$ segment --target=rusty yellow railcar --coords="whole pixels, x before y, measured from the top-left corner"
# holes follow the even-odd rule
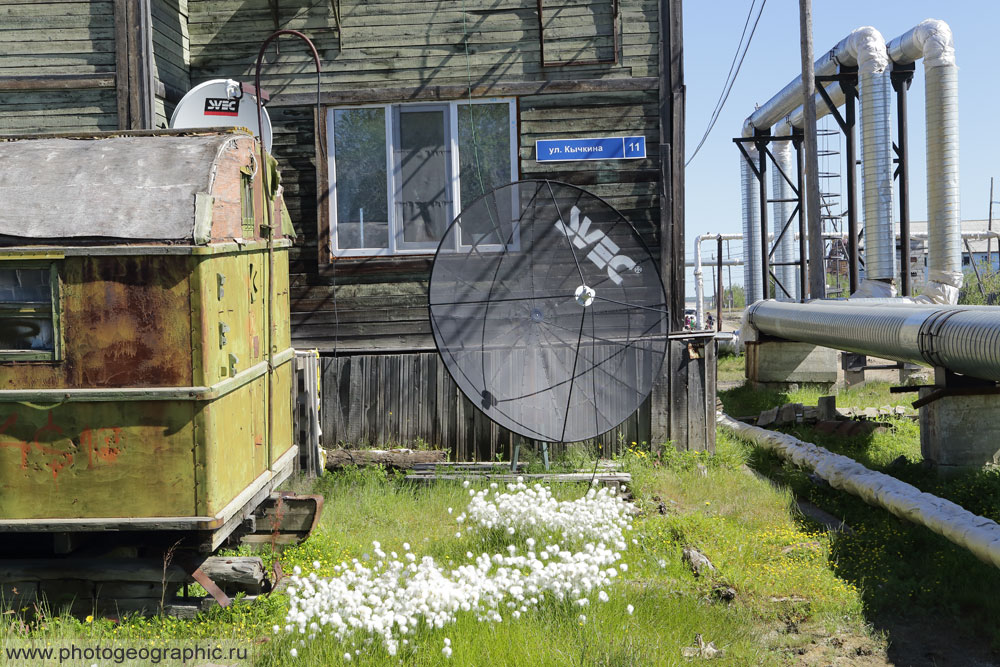
[[[284,210],[275,164],[260,164],[259,148],[252,136],[239,130],[44,137],[0,142],[0,534],[0,549],[22,553],[54,544],[66,551],[88,543],[144,534],[193,536],[202,550],[213,550],[292,472],[296,450],[292,440],[292,351],[289,331],[288,262],[291,228]],[[264,169],[270,170],[268,191],[262,186]]]

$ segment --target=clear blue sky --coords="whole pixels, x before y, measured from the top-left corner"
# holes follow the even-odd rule
[[[993,0],[813,0],[813,29],[815,58],[826,52],[858,26],[872,25],[889,41],[928,17],[946,21],[952,27],[959,70],[960,172],[962,219],[983,219],[987,214],[990,176],[995,176],[1000,191],[1000,131],[997,120],[1000,109],[1000,84],[997,72],[998,55],[991,54],[990,49],[1000,50],[1000,3]],[[800,72],[798,0],[768,0],[736,83],[712,133],[686,172],[686,254],[692,258],[694,237],[703,232],[742,232],[738,151],[731,139],[739,133],[745,118]],[[687,86],[687,148],[689,157],[702,136],[723,85],[750,6],[750,0],[684,0],[685,82]],[[926,220],[926,183],[924,142],[923,65],[920,61],[908,96],[911,204],[911,220]],[[733,282],[742,282],[742,269],[733,268]],[[693,280],[688,270],[687,293],[693,295]],[[706,284],[706,295],[715,290]]]

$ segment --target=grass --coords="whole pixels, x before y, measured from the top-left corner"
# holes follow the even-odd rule
[[[881,510],[874,510],[859,499],[820,483],[805,471],[761,450],[751,450],[749,465],[805,499],[845,520],[855,532],[834,537],[830,563],[834,572],[860,590],[867,618],[877,623],[891,616],[915,616],[957,618],[968,631],[979,635],[994,649],[1000,648],[1000,630],[994,620],[1000,612],[1000,602],[994,592],[1000,587],[1000,572],[927,529],[905,522]],[[805,423],[776,429],[852,458],[870,468],[884,472],[929,493],[951,500],[973,512],[1000,522],[1000,471],[989,469],[942,477],[922,462],[918,425],[911,420],[885,419],[883,427],[874,433],[848,437],[826,434]],[[792,401],[814,406],[821,392],[808,386],[792,392],[755,390],[746,385],[719,393],[728,415],[745,416]],[[886,405],[909,405],[913,394],[891,394],[886,383],[872,383],[837,393],[838,406],[879,407]]]
[[[454,664],[496,665],[537,664],[675,665],[684,663],[680,649],[694,644],[697,633],[727,652],[718,664],[754,664],[825,663],[846,652],[854,655],[883,654],[883,641],[866,629],[861,592],[830,569],[837,539],[806,523],[795,510],[789,491],[778,489],[745,471],[749,448],[720,434],[716,456],[667,450],[657,458],[633,446],[620,460],[633,475],[633,491],[639,511],[624,560],[631,566],[603,604],[595,600],[586,610],[587,622],[580,623],[578,606],[551,601],[518,619],[495,624],[478,623],[471,613],[460,617],[457,623],[440,630],[421,629],[395,659],[373,644],[354,659],[367,664],[446,664],[441,652],[445,636],[452,640]],[[327,499],[319,530],[304,543],[277,554],[263,553],[266,561],[279,558],[285,570],[319,561],[321,574],[329,576],[335,563],[364,556],[378,539],[386,550],[400,550],[407,541],[418,556],[431,555],[443,563],[464,561],[466,552],[496,551],[507,541],[494,534],[456,536],[455,517],[467,504],[468,492],[456,483],[413,486],[377,467],[325,475],[315,486]],[[253,647],[258,665],[342,665],[345,647],[326,637],[298,647],[296,638],[272,633],[272,625],[283,624],[288,598],[276,595],[208,612],[191,621],[166,618],[79,621],[69,616],[44,613],[32,619],[15,613],[0,634],[0,645],[28,640],[49,643],[84,640],[103,644],[165,642],[203,638]],[[695,546],[714,562],[717,572],[697,578],[680,557],[684,546]],[[556,486],[557,496],[576,497],[586,490],[578,484]],[[717,598],[715,589],[732,586],[737,596],[730,603]],[[289,656],[293,646],[299,650],[298,660]]]

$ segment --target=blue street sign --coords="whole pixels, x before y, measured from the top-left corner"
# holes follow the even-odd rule
[[[645,137],[641,136],[627,137],[542,140],[536,141],[536,162],[591,160],[618,159],[640,159],[646,157]]]

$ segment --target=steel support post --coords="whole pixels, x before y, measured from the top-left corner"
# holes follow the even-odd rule
[[[723,281],[722,271],[723,263],[722,257],[723,249],[723,240],[721,234],[717,241],[717,258],[716,309],[717,313],[716,322],[716,331],[722,331],[722,313]]]
[[[799,284],[800,288],[800,302],[806,302],[808,292],[807,288],[809,283],[808,274],[810,268],[807,261],[807,218],[805,213],[804,160],[804,146],[802,130],[797,129],[793,131],[793,146],[796,152],[797,186],[799,217],[799,244],[800,266]],[[823,294],[813,295],[812,298],[826,298],[825,289]],[[817,270],[824,271],[824,267],[810,267],[813,271]]]
[[[755,143],[758,151],[758,170],[756,175],[759,182],[761,250],[762,299],[770,299],[770,283],[769,240],[767,211],[768,203],[766,178],[767,150],[768,138],[758,136]]]
[[[899,199],[900,245],[900,283],[902,296],[912,296],[912,290],[910,268],[910,232],[907,133],[907,91],[911,84],[914,72],[914,64],[900,65],[894,63],[890,77],[896,94],[897,108],[897,142],[894,147],[897,155],[897,166],[894,176],[898,179]]]

